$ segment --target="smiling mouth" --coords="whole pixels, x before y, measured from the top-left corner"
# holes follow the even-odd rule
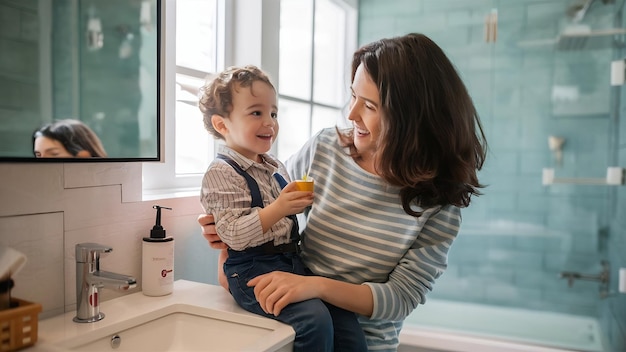
[[[355,126],[354,129],[357,135],[361,136],[365,136],[370,134],[370,132],[366,130],[362,129],[359,128]]]
[[[269,139],[271,140],[273,136],[270,134],[266,134],[262,135],[257,135],[258,138],[265,139]]]

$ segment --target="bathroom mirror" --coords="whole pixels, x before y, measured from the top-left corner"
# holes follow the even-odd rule
[[[161,0],[34,0],[30,1],[0,0],[0,116],[0,161],[56,162],[131,161],[160,161],[160,90]],[[59,119],[76,119],[83,122],[94,131],[101,141],[108,157],[102,158],[35,158],[33,151],[33,132],[44,125]]]

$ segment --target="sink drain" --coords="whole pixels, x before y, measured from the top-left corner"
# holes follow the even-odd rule
[[[117,334],[111,337],[111,339],[110,344],[113,349],[117,349],[121,344],[121,337]]]

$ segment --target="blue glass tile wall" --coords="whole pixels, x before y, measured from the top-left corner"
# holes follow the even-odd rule
[[[480,175],[481,181],[488,185],[481,197],[474,199],[471,206],[463,211],[464,222],[458,239],[450,251],[449,269],[435,286],[430,297],[489,304],[568,313],[599,317],[616,350],[625,350],[626,295],[613,294],[604,299],[600,298],[598,283],[577,281],[570,287],[558,274],[564,270],[592,274],[600,273],[602,259],[610,259],[612,267],[611,291],[617,290],[617,269],[626,265],[626,186],[542,185],[542,168],[554,167],[558,177],[605,178],[607,166],[626,166],[626,108],[616,100],[626,101],[622,88],[609,86],[610,62],[616,57],[623,57],[626,53],[619,47],[591,41],[580,50],[557,50],[557,36],[572,22],[566,11],[573,2],[558,0],[481,0],[467,1],[445,0],[359,0],[359,42],[363,44],[380,38],[421,31],[439,44],[453,61],[465,81],[479,111],[490,146],[488,160]],[[582,21],[593,29],[606,29],[622,25],[617,11],[623,11],[621,0],[607,6],[598,1]],[[484,41],[484,21],[493,8],[498,11],[498,38],[495,44]],[[548,148],[549,135],[565,137],[561,166],[557,165],[555,156]]]
[[[17,121],[30,123],[33,128],[26,131],[19,131],[29,135],[40,122],[39,117],[40,104],[38,83],[39,77],[39,62],[34,59],[39,49],[38,37],[39,33],[37,10],[37,1],[20,1],[0,0],[0,88],[0,110],[0,114],[3,118],[0,127],[0,139],[17,150],[32,151],[32,140],[21,138],[24,134],[17,133],[13,126],[18,125]]]

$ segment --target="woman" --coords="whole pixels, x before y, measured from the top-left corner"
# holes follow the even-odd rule
[[[478,115],[466,88],[451,62],[437,45],[422,34],[409,34],[404,36],[380,40],[364,46],[354,53],[352,65],[352,95],[348,117],[354,126],[347,130],[324,129],[312,138],[300,151],[285,163],[292,178],[297,178],[305,173],[316,180],[314,204],[306,214],[306,226],[302,233],[302,259],[315,276],[300,276],[278,271],[256,277],[248,282],[265,312],[277,314],[289,303],[316,298],[358,314],[370,349],[396,351],[402,322],[418,305],[425,303],[427,294],[446,268],[448,251],[457,235],[461,220],[460,208],[468,206],[472,195],[480,195],[477,174],[485,160],[487,146]],[[198,217],[205,236],[213,248],[221,248],[220,264],[227,254],[215,233],[210,214]]]
[[[36,158],[78,158],[101,157],[108,157],[98,136],[85,124],[79,120],[69,119],[63,119],[47,124],[33,132],[33,152]]]

